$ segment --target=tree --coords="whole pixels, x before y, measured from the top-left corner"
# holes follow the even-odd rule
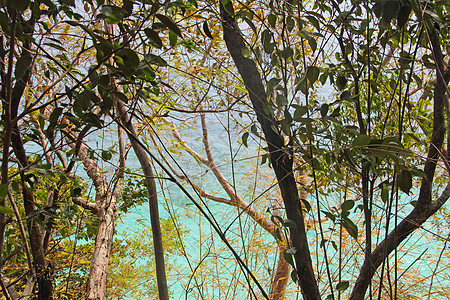
[[[364,148],[359,161],[354,160],[353,154],[342,141],[336,140],[334,151],[343,151],[355,175],[361,178],[361,186],[366,236],[365,259],[352,293],[351,299],[363,299],[377,268],[383,264],[391,252],[398,248],[401,242],[438,210],[449,199],[448,185],[437,199],[432,200],[432,188],[438,159],[446,163],[447,158],[441,154],[445,130],[445,110],[450,70],[448,64],[444,62],[442,53],[446,48],[448,29],[444,15],[447,8],[442,2],[435,5],[377,1],[373,7],[362,3],[353,3],[350,11],[342,11],[340,4],[323,2],[314,4],[314,8],[330,13],[332,21],[326,24],[326,19],[312,13],[299,3],[284,3],[280,18],[284,30],[290,31],[289,21],[301,27],[305,23],[299,14],[305,14],[319,32],[321,20],[340,46],[338,62],[342,62],[345,72],[335,68],[323,68],[322,84],[330,78],[332,84],[336,84],[338,90],[343,90],[348,85],[349,89],[341,93],[339,106],[356,115],[356,135],[352,146]],[[314,60],[311,66],[303,65],[305,72],[294,80],[298,85],[290,96],[285,88],[281,90],[285,98],[297,96],[295,92],[301,91],[305,96],[307,106],[295,108],[308,111],[307,121],[290,117],[289,103],[284,110],[284,118],[278,121],[267,106],[272,106],[263,84],[261,75],[254,60],[245,55],[248,44],[241,35],[235,18],[241,14],[234,11],[231,2],[221,3],[221,10],[224,38],[228,49],[245,84],[268,145],[272,165],[277,176],[285,205],[288,218],[293,220],[297,226],[290,229],[299,283],[305,299],[318,299],[320,293],[313,270],[302,218],[302,204],[299,200],[292,167],[292,158],[297,147],[304,160],[311,164],[314,182],[316,169],[320,169],[317,157],[326,156],[317,146],[313,139],[318,130],[311,127],[310,109],[309,94],[321,71]],[[414,108],[409,93],[417,51],[421,47],[428,50],[435,64],[437,78],[433,92],[433,122],[427,159],[424,164],[420,192],[413,210],[398,224],[395,218],[395,228],[388,235],[392,198],[387,208],[386,237],[372,250],[372,221],[375,181],[386,178],[380,163],[386,159],[385,154],[376,153],[378,147],[386,145],[383,150],[405,157],[412,154],[413,147],[406,149],[402,141],[405,126],[404,119],[406,106]],[[380,84],[377,79],[383,76],[380,58],[386,45],[395,38],[400,50],[400,69],[391,76],[399,76],[399,80],[391,79],[396,89],[393,94],[398,96],[398,118],[392,120],[391,111],[374,110],[379,104],[373,90],[377,91]],[[396,187],[408,194],[412,186],[412,171],[418,171],[402,159],[393,159],[395,164],[387,180],[392,187],[392,195],[396,194]],[[274,57],[279,56],[281,73],[286,70],[286,65],[296,65],[295,52],[289,47],[280,52],[266,51]],[[296,139],[295,121],[306,123],[306,143]],[[381,18],[378,37],[373,44],[370,38],[379,24],[369,22],[369,16],[375,14]],[[374,130],[377,125],[371,114],[386,115],[381,132]],[[351,220],[344,218],[342,225],[356,238],[357,230]],[[382,138],[393,133],[384,131],[387,122],[391,122],[397,134],[396,138]],[[325,119],[328,114],[329,104],[323,104],[320,108],[321,119]],[[305,37],[313,49],[318,45],[315,38],[310,35]],[[333,299],[333,280],[328,268],[329,290]],[[366,14],[365,23],[352,17]],[[265,51],[271,38],[262,39]],[[289,145],[284,144],[283,134],[289,136]],[[416,50],[409,53],[403,49],[407,46]],[[354,40],[360,40],[366,44],[354,44]],[[397,25],[391,27],[392,20],[397,20]],[[352,84],[347,84],[348,75],[352,80]],[[412,33],[420,27],[418,36]],[[417,83],[420,89],[422,82],[420,78]],[[408,31],[410,39],[403,38]],[[340,282],[336,289],[343,289]],[[355,106],[346,106],[349,101]],[[411,10],[415,16],[410,19]],[[336,117],[336,110],[330,117]],[[339,71],[337,78],[332,76]],[[305,144],[309,149],[302,150]]]
[[[29,257],[29,270],[37,280],[39,290],[37,294],[39,299],[51,299],[53,292],[53,265],[45,260],[55,220],[59,218],[59,190],[62,184],[48,185],[47,202],[35,198],[34,190],[38,176],[29,170],[36,164],[40,164],[43,156],[48,160],[44,170],[52,170],[38,175],[48,178],[57,171],[64,180],[79,178],[71,173],[75,165],[75,159],[68,164],[60,151],[66,150],[65,142],[72,146],[73,154],[81,159],[96,190],[96,203],[89,201],[79,185],[71,190],[72,201],[98,216],[98,230],[87,288],[87,298],[103,299],[106,288],[106,277],[109,257],[112,247],[116,216],[116,205],[120,199],[126,156],[122,128],[127,129],[127,133],[132,134],[133,128],[122,102],[116,95],[125,96],[115,88],[113,97],[101,93],[115,86],[116,78],[134,76],[136,69],[128,64],[137,56],[127,45],[128,41],[124,40],[122,45],[112,50],[112,44],[116,42],[111,30],[111,42],[101,36],[109,32],[100,30],[92,23],[85,25],[73,20],[62,22],[60,18],[83,19],[74,3],[62,3],[58,6],[51,2],[14,2],[2,3],[2,104],[5,135],[3,137],[2,179],[3,192],[1,205],[3,209],[0,215],[0,239],[3,244],[6,227],[14,218],[5,218],[5,213],[11,215],[14,211],[6,207],[5,196],[9,195],[19,226],[22,221],[15,199],[8,191],[14,176],[21,175],[21,186],[15,190],[21,190],[27,220],[33,266]],[[110,183],[99,166],[97,159],[84,140],[93,128],[103,128],[107,113],[115,106],[119,112],[116,122],[126,124],[119,128],[119,163],[113,179]],[[150,198],[156,211],[152,216],[154,242],[158,245],[156,253],[158,258],[158,279],[165,282],[164,261],[162,254],[161,234],[157,234],[159,227],[155,186],[150,164],[134,136],[131,143],[136,153],[142,158]],[[109,24],[117,22],[107,16],[124,18],[126,13],[130,16],[133,11],[132,2],[118,12],[117,7],[103,6],[103,18]],[[31,162],[25,149],[23,135],[38,139],[42,151],[35,161]],[[85,53],[92,53],[92,49],[96,50],[97,65],[88,70],[73,70]],[[69,41],[71,35],[77,33],[81,36],[71,54],[72,62],[67,56],[65,46],[56,36],[60,36]],[[84,5],[85,13],[94,20],[94,14],[88,14],[94,5],[87,1]],[[18,163],[18,173],[14,174],[9,166],[10,159]],[[159,289],[162,298],[168,298],[167,288],[164,282]],[[102,150],[101,159],[108,161],[111,157],[111,151]],[[97,70],[106,72],[102,83],[98,86],[99,76]],[[146,62],[143,67],[149,72],[153,71]],[[10,143],[14,152],[15,159],[10,156]],[[8,295],[6,286],[2,284],[3,294]],[[123,55],[131,56],[124,65]],[[113,63],[108,71],[105,66],[108,62]],[[31,94],[34,86],[40,94]],[[30,287],[33,291],[34,280],[30,280]],[[59,164],[54,161],[53,156],[59,158]],[[27,134],[29,129],[34,129],[32,135]],[[148,73],[141,78],[148,81]],[[92,63],[92,55],[86,59]],[[43,86],[38,81],[44,78]],[[22,229],[23,240],[26,234]],[[0,268],[3,262],[0,255]],[[37,126],[31,128],[30,123]]]
[[[448,86],[450,78],[448,55],[449,7],[446,1],[429,2],[388,0],[368,2],[323,0],[308,4],[300,1],[197,2],[192,0],[160,3],[143,1],[93,2],[5,1],[0,10],[1,41],[2,155],[0,198],[0,271],[4,271],[0,283],[5,297],[15,299],[36,292],[38,299],[51,299],[54,290],[61,296],[63,289],[53,279],[56,259],[64,253],[73,253],[62,269],[68,269],[66,288],[71,284],[74,252],[84,248],[69,241],[86,228],[90,238],[96,237],[93,251],[90,271],[82,264],[77,282],[87,281],[87,298],[105,298],[108,258],[121,246],[113,241],[117,210],[127,206],[126,156],[130,148],[139,159],[151,214],[159,297],[168,298],[156,181],[174,183],[198,209],[232,257],[246,282],[241,287],[254,298],[283,298],[290,270],[305,299],[340,298],[347,292],[350,299],[363,299],[365,295],[398,297],[404,289],[398,282],[412,265],[401,268],[402,245],[441,211],[450,195],[448,182],[449,124]],[[261,161],[273,169],[279,191],[271,186],[272,180],[267,180],[267,191],[283,199],[267,214],[263,214],[269,203],[248,201],[239,192],[239,184],[228,179],[214,156],[209,139],[208,114],[227,112],[227,122],[242,133],[239,148],[261,140]],[[244,213],[276,239],[272,243],[279,267],[273,280],[259,273],[260,269],[247,258],[248,242],[242,237],[237,244],[228,231],[237,219],[241,236],[247,225],[241,222]],[[225,193],[221,198],[176,168],[166,149],[185,150],[212,173]],[[198,115],[204,154],[195,152],[176,130],[186,120],[179,120],[180,114]],[[236,218],[225,225],[218,222],[204,197],[236,207]],[[99,132],[115,135],[106,145],[94,146]],[[430,279],[429,294],[441,260],[442,252]],[[95,202],[87,188],[90,184],[95,190]],[[78,173],[82,166],[87,170],[87,178]],[[178,120],[178,124],[167,126],[167,120]],[[185,181],[193,189],[187,190],[179,180]],[[190,266],[193,277],[201,262],[196,267]],[[352,258],[354,266],[344,264]]]

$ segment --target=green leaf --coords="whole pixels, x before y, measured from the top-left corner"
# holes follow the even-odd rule
[[[251,51],[245,46],[242,48],[242,52],[241,50],[242,55],[246,58],[251,59],[252,55]]]
[[[277,93],[276,102],[279,107],[281,107],[287,105],[289,103],[285,96],[283,94],[279,93]]]
[[[8,35],[10,35],[10,30],[8,17],[4,12],[0,12],[0,24],[2,31]]]
[[[368,145],[372,139],[371,137],[364,134],[360,134],[362,135],[358,135],[353,141],[353,146],[358,147]]]
[[[255,35],[259,34],[258,33],[258,31],[255,25],[249,18],[245,17],[243,19],[248,25],[252,30]]]
[[[401,170],[397,178],[397,182],[398,186],[404,193],[409,194],[410,190],[412,187],[412,178],[411,174],[409,170]]]
[[[350,235],[351,236],[356,240],[358,236],[358,230],[356,225],[350,219],[346,218],[344,218],[342,224],[342,225],[347,231]]]
[[[340,100],[353,101],[353,98],[351,92],[348,90],[344,90],[346,91],[342,92],[340,96]]]
[[[335,250],[336,252],[338,250],[337,245],[335,241],[331,241],[331,243],[333,247]]]
[[[264,50],[267,54],[271,54],[274,51],[275,47],[275,43],[271,43],[272,36],[271,32],[267,29],[265,30],[264,30],[261,36],[261,42],[263,46]]]
[[[9,187],[8,183],[4,183],[6,184],[1,184],[0,187],[0,201],[4,199],[6,196],[8,192],[8,185]]]
[[[0,213],[5,214],[13,215],[14,213],[14,212],[11,208],[2,206],[0,206]]]
[[[274,234],[276,239],[279,241],[283,241],[280,231],[280,230],[279,228],[275,228]]]
[[[349,286],[349,281],[343,281],[339,282],[336,286],[336,290],[341,291],[345,291]]]
[[[288,31],[289,32],[290,32],[294,29],[295,25],[295,20],[292,16],[288,14],[285,20],[286,22],[286,27]]]
[[[383,17],[387,23],[390,23],[393,18],[397,17],[399,10],[400,6],[398,1],[387,1],[384,6],[383,9]]]
[[[290,254],[286,251],[291,250],[289,249],[287,250],[286,249],[283,253],[284,259],[292,266],[294,266],[294,262],[291,254]]]
[[[16,80],[18,80],[22,78],[25,74],[31,67],[31,66],[33,59],[30,55],[22,55],[18,60],[15,67],[15,74]]]
[[[329,110],[329,105],[325,103],[321,105],[320,110],[321,116],[322,118],[326,117],[327,114]]]
[[[127,103],[128,102],[128,98],[124,93],[117,91],[113,91],[112,94],[113,95],[115,96],[123,102]]]
[[[309,24],[310,23],[315,27],[317,31],[321,31],[321,28],[319,22],[316,17],[312,16],[307,16],[305,17],[309,20]]]
[[[306,106],[302,106],[294,105],[292,106],[295,107],[294,116],[295,117],[293,117],[295,121],[299,121],[300,119],[301,118],[307,113],[308,109]]]
[[[106,150],[102,150],[101,155],[104,160],[108,161],[112,159],[112,154],[111,152]]]
[[[281,128],[285,135],[290,136],[291,132],[290,131],[290,125],[291,125],[289,121],[286,119],[282,119],[281,122]]]
[[[298,283],[298,275],[296,270],[292,270],[291,273],[291,279],[292,279],[294,283]]]
[[[381,186],[381,198],[384,203],[386,203],[388,201],[389,195],[389,187],[386,183],[382,183]]]
[[[307,72],[307,78],[311,84],[314,84],[317,80],[319,76],[320,72],[319,68],[316,66],[309,66]]]
[[[349,162],[351,166],[355,168],[357,167],[357,163],[353,156],[352,152],[348,149],[345,149],[343,150],[344,156],[348,162]]]
[[[284,221],[281,217],[276,215],[272,215],[271,217],[271,221],[275,224],[280,224],[284,226]]]
[[[159,49],[161,49],[163,45],[162,41],[157,32],[149,28],[145,28],[144,31],[149,40],[150,43],[154,46]]]
[[[339,90],[343,90],[346,86],[347,84],[347,80],[344,76],[340,75],[336,78],[336,84]]]
[[[276,22],[277,20],[277,16],[274,14],[270,14],[268,17],[268,21],[270,26],[273,28],[275,28]]]
[[[171,30],[169,30],[169,43],[171,46],[175,46],[177,43],[178,35],[174,32]]]
[[[101,13],[106,17],[105,21],[109,24],[117,24],[121,22],[126,13],[126,11],[120,7],[112,5],[103,5],[101,9]]]
[[[125,65],[129,68],[134,69],[138,67],[140,61],[138,56],[135,51],[131,50],[133,49],[126,48],[119,52],[120,57],[122,58]]]
[[[49,127],[53,125],[54,126],[57,122],[57,121],[61,115],[63,111],[63,109],[59,107],[56,107],[52,112],[49,117],[50,126]]]
[[[213,39],[213,37],[209,28],[208,25],[207,21],[204,21],[203,23],[203,27],[202,25],[205,35],[211,39]]]
[[[326,217],[334,222],[335,222],[336,217],[331,213],[326,211],[322,211],[326,216]]]
[[[410,170],[411,175],[415,177],[427,178],[426,177],[426,175],[424,171],[416,167],[412,167]]]
[[[355,201],[351,200],[347,200],[343,202],[341,206],[341,210],[344,211],[348,211],[354,207]]]
[[[17,9],[18,12],[24,12],[28,7],[30,3],[30,0],[7,0],[7,5],[9,5],[13,8]]]
[[[45,45],[49,46],[58,50],[61,51],[65,52],[67,50],[61,46],[54,43],[47,42],[49,43],[45,43]]]
[[[308,213],[311,209],[311,205],[307,200],[302,198],[301,201],[304,210],[305,209]]]
[[[248,142],[249,132],[245,132],[242,136],[242,142],[244,146],[248,148]]]
[[[317,40],[316,42],[315,38],[311,37],[312,38],[308,38],[307,40],[310,47],[313,53],[314,52],[315,52],[317,48]]]
[[[401,7],[398,13],[397,20],[397,24],[398,28],[402,28],[407,22],[409,18],[411,12],[411,8],[409,5],[405,5]]]
[[[287,220],[284,220],[284,225],[289,228],[297,228],[297,226],[294,220],[289,219],[285,219]]]
[[[267,86],[266,91],[269,95],[273,90],[275,88],[280,84],[281,80],[280,78],[274,78],[276,77],[272,78],[267,82]]]
[[[166,16],[159,14],[154,15],[165,25],[171,30],[175,33],[180,37],[182,37],[182,34],[180,28],[176,25],[172,19]]]
[[[227,13],[232,17],[236,16],[235,15],[234,8],[232,3],[231,0],[222,0],[221,3]]]
[[[156,66],[161,66],[163,67],[168,65],[168,64],[164,59],[159,56],[157,56],[153,54],[149,54],[148,56],[149,60],[148,62],[151,64],[158,65]]]
[[[280,56],[284,59],[286,60],[290,58],[294,53],[293,49],[289,47],[285,48],[282,52],[281,50]]]

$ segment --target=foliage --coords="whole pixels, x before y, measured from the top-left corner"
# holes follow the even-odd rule
[[[42,299],[85,297],[85,282],[93,273],[90,268],[96,241],[110,241],[111,258],[106,297],[154,297],[156,284],[148,280],[157,265],[150,260],[151,247],[142,236],[147,230],[128,236],[120,231],[112,243],[115,222],[157,195],[149,191],[149,181],[159,179],[159,194],[167,193],[166,186],[176,184],[185,194],[165,198],[165,207],[171,215],[178,202],[196,206],[199,256],[194,259],[185,250],[184,232],[164,235],[168,261],[176,261],[177,248],[189,264],[185,294],[192,292],[206,298],[220,289],[219,295],[240,295],[240,289],[254,298],[273,297],[277,276],[260,271],[274,266],[259,267],[261,252],[267,262],[280,254],[293,268],[287,294],[296,293],[291,285],[298,285],[305,298],[364,298],[368,289],[372,297],[445,294],[433,281],[449,270],[440,267],[449,259],[444,253],[413,254],[432,233],[441,250],[447,247],[448,232],[440,233],[447,213],[449,157],[449,17],[449,1],[404,1],[398,0],[340,1],[193,1],[156,2],[138,1],[20,1],[3,1],[0,10],[0,57],[2,113],[2,148],[0,202],[0,269],[19,294],[30,288]],[[130,146],[140,159],[139,146],[150,157],[158,176],[151,176],[131,164]],[[239,283],[233,292],[223,290],[226,269],[233,269],[231,283]],[[436,266],[426,274],[415,268],[421,258]],[[222,263],[209,268],[209,257],[227,256]],[[235,207],[225,217],[220,214],[228,211],[205,199]],[[172,233],[174,224],[161,218],[163,231]],[[252,238],[260,227],[271,235]],[[30,274],[36,278],[37,286],[27,280]],[[270,168],[274,174],[259,176]],[[8,289],[2,279],[2,292]],[[141,287],[130,292],[130,285]]]

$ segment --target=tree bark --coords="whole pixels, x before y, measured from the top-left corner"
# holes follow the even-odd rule
[[[81,159],[88,176],[92,180],[96,192],[95,199],[95,203],[80,197],[75,197],[72,199],[74,203],[90,211],[97,216],[99,223],[94,246],[94,250],[89,275],[86,286],[86,299],[91,300],[99,300],[104,299],[107,289],[106,287],[110,255],[113,243],[113,239],[115,227],[117,203],[120,197],[122,188],[122,182],[124,175],[124,158],[125,154],[122,147],[123,141],[121,130],[119,128],[119,145],[120,149],[119,154],[119,165],[114,175],[114,182],[110,184],[96,161],[91,159],[87,147],[82,141],[85,131],[84,129],[76,140],[72,132],[66,131],[68,143],[77,150],[76,155]]]
[[[21,77],[17,78],[13,88],[10,77],[6,84],[10,86],[2,85],[2,92],[5,96],[3,104],[3,118],[5,122],[5,136],[3,142],[2,175],[2,183],[8,183],[8,167],[9,151],[10,143],[21,168],[27,167],[29,163],[24,147],[23,141],[21,137],[17,117],[20,104],[23,94],[32,74],[33,60],[30,41],[25,40],[22,47],[21,56],[18,60],[27,61],[31,62],[26,66],[17,66],[15,67],[26,68]],[[38,299],[52,299],[53,290],[52,281],[52,275],[53,271],[51,265],[47,265],[45,259],[45,252],[43,248],[43,232],[37,222],[31,218],[27,223],[28,227],[31,250],[38,286]],[[25,213],[28,216],[36,210],[35,205],[35,198],[29,187],[33,185],[28,176],[22,170],[20,174]],[[29,21],[23,21],[13,13],[13,23],[20,21],[25,33],[29,34],[33,33],[35,20],[32,16]],[[12,70],[14,47],[14,34],[12,34],[10,45],[10,55],[8,63]],[[0,252],[2,248],[0,244]]]

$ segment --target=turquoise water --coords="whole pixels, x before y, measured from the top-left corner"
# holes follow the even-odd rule
[[[223,244],[206,219],[173,182],[158,178],[159,187],[160,214],[162,218],[174,217],[178,225],[185,230],[182,238],[184,249],[174,249],[167,257],[169,285],[172,299],[201,299],[201,295],[209,299],[250,299],[244,272],[240,271],[231,253]],[[242,134],[231,128],[231,142],[234,161],[232,166],[227,130],[218,120],[210,119],[209,139],[216,162],[226,178],[248,202],[263,195],[256,205],[263,213],[277,194],[273,188],[265,194],[265,189],[273,178],[272,171],[265,165],[260,167],[256,141],[249,139],[250,149],[239,146],[237,136]],[[227,237],[241,256],[247,259],[249,266],[268,293],[270,284],[270,275],[276,264],[276,244],[271,236],[254,227],[254,222],[244,215],[239,219],[235,219],[239,212],[233,207],[209,201],[207,205],[223,230],[229,227]],[[429,236],[416,241],[423,231],[419,230],[403,246],[398,254],[401,280],[409,280],[412,273],[425,278],[424,287],[429,283],[443,245]],[[173,155],[192,181],[200,185],[208,192],[220,197],[227,197],[210,170],[184,152],[181,156]],[[357,242],[347,236],[343,244],[349,255],[343,260],[344,267],[342,280],[354,280],[362,261],[360,248],[365,242],[361,235]],[[117,227],[118,236],[124,232],[138,232],[150,228],[147,204],[132,210]],[[327,287],[327,280],[323,252],[318,246],[320,241],[317,227],[308,231],[314,266],[318,273],[321,286]],[[186,142],[198,152],[202,153],[202,142],[198,138],[200,130],[197,124],[184,131]],[[327,252],[330,260],[333,279],[337,285],[338,252],[329,244]],[[323,224],[326,238],[338,242],[336,225],[328,221]],[[445,269],[433,278],[434,284],[449,285],[449,272]],[[297,299],[299,294],[295,285],[291,283],[286,299]],[[448,234],[440,225],[429,222],[424,227],[435,232],[439,227],[443,235]],[[413,207],[405,205],[399,212],[399,219],[403,218]],[[128,161],[128,167],[139,170],[139,164],[131,156]],[[448,250],[443,257],[442,267],[448,266]],[[329,200],[334,204],[341,202],[340,196],[336,195]],[[362,218],[361,214],[357,211],[352,213],[352,219]],[[191,188],[187,187],[196,200],[201,201]],[[415,199],[414,195],[407,199],[401,201],[407,203]],[[358,249],[359,254],[352,255],[350,249]],[[404,289],[416,293],[414,286]],[[380,239],[384,236],[383,230],[380,230]],[[408,269],[408,273],[402,274],[404,269]],[[311,198],[310,202],[315,204],[315,199]],[[154,277],[147,280],[155,281]],[[166,177],[164,173],[159,176]],[[256,286],[252,284],[257,293]]]
[[[184,251],[188,256],[191,267],[185,256],[179,250],[178,257],[169,257],[168,262],[171,266],[171,270],[168,275],[173,299],[195,299],[201,293],[210,295],[214,299],[246,299],[247,287],[242,272],[238,271],[231,253],[220,240],[206,219],[174,183],[167,181],[159,181],[161,185],[159,196],[161,217],[166,218],[175,216],[180,225],[188,231],[183,238]],[[237,192],[248,202],[256,198],[264,192],[263,188],[267,188],[267,177],[260,181],[260,177],[270,175],[270,170],[265,166],[257,166],[259,157],[250,157],[257,153],[257,145],[249,139],[250,150],[238,145],[236,138],[236,131],[232,133],[232,151],[236,153],[235,162],[231,165],[230,152],[230,146],[226,129],[219,123],[215,123],[209,133],[210,142],[215,161],[230,184],[236,183]],[[253,221],[245,215],[237,220],[238,210],[226,204],[207,201],[207,205],[210,210],[211,216],[215,218],[223,231],[228,228],[226,235],[241,256],[245,258],[242,239],[247,243],[251,239],[255,238],[254,234],[259,234],[265,248],[264,264],[259,264],[259,257],[253,253],[248,253],[249,265],[254,265],[252,270],[257,273],[265,273],[258,278],[263,281],[266,288],[270,275],[264,266],[268,264],[273,265],[276,251],[276,246],[272,237],[255,229],[251,230]],[[186,154],[176,158],[191,180],[200,185],[208,192],[218,197],[227,197],[212,173],[190,156]],[[135,209],[123,219],[123,223],[118,226],[118,234],[122,231],[138,231],[142,224],[142,220],[148,226],[148,206],[144,205]],[[195,151],[202,152],[202,142],[194,136],[185,136],[187,142]],[[200,198],[185,184],[192,196],[200,203]],[[198,275],[196,280],[190,279],[195,268]],[[264,212],[266,203],[259,207]],[[213,270],[214,265],[218,265],[217,269]],[[267,198],[259,200],[266,202]],[[209,120],[210,126],[213,120]],[[212,288],[213,284],[218,287]],[[202,207],[206,207],[203,202]],[[235,175],[233,180],[233,171]]]

